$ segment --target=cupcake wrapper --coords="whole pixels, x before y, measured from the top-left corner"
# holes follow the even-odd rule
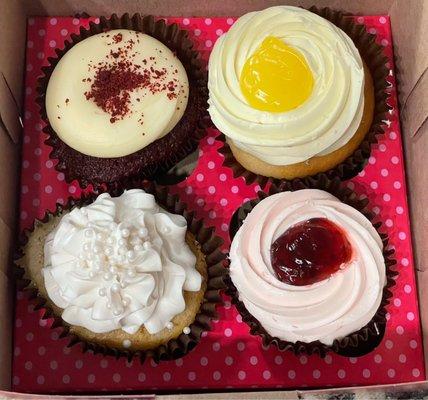
[[[359,330],[341,339],[336,339],[330,347],[318,341],[309,343],[301,342],[291,343],[269,335],[256,318],[251,315],[240,300],[237,290],[229,276],[227,280],[228,292],[243,319],[250,327],[250,334],[261,336],[263,344],[267,346],[274,344],[282,351],[288,350],[296,354],[317,354],[323,358],[330,351],[344,356],[353,357],[362,356],[370,352],[379,345],[384,335],[386,324],[386,309],[392,295],[391,289],[395,282],[395,278],[399,273],[392,268],[396,263],[393,257],[394,250],[387,249],[388,241],[388,235],[381,232],[381,222],[373,222],[375,215],[367,209],[368,200],[358,198],[355,192],[342,185],[339,177],[331,180],[324,176],[317,178],[308,178],[306,184],[302,181],[290,182],[283,182],[278,186],[274,185],[270,186],[269,195],[259,190],[257,198],[243,204],[233,215],[229,230],[231,241],[246,217],[259,202],[270,195],[287,190],[292,191],[309,188],[324,190],[332,194],[340,200],[358,210],[368,218],[379,233],[383,243],[383,254],[386,266],[386,285],[383,290],[383,296],[380,306],[370,322]]]
[[[193,49],[193,42],[189,39],[188,32],[179,28],[177,24],[166,24],[164,20],[156,20],[154,16],[143,16],[139,14],[118,16],[114,14],[108,19],[102,16],[98,24],[91,22],[88,29],[81,27],[79,34],[72,34],[71,39],[64,42],[64,48],[55,50],[57,56],[48,58],[49,65],[42,68],[43,75],[38,80],[38,96],[36,100],[40,108],[41,116],[46,125],[42,131],[48,135],[45,143],[54,149],[50,153],[50,159],[58,159],[55,169],[63,173],[67,183],[77,180],[83,189],[91,183],[95,190],[111,190],[135,186],[144,179],[151,179],[157,174],[165,172],[196,149],[201,138],[205,136],[206,128],[209,123],[209,118],[207,110],[207,100],[208,96],[206,72],[197,51]],[[79,172],[63,158],[65,153],[70,158],[82,156],[79,152],[66,145],[58,136],[50,125],[47,116],[45,104],[45,97],[48,84],[51,74],[61,58],[71,47],[90,36],[113,29],[128,29],[143,32],[159,40],[174,52],[182,63],[186,70],[194,100],[197,115],[191,122],[188,118],[189,105],[181,120],[170,133],[135,153],[124,157],[106,159],[88,156],[83,157],[91,160],[91,164],[100,163],[104,160],[109,160],[109,167],[113,170],[120,166],[123,175],[108,180],[99,176],[101,172],[94,167],[93,172],[90,167]],[[137,163],[139,159],[148,159],[150,154],[160,152],[159,145],[163,149],[168,149],[168,157],[160,154],[161,161],[153,160],[141,166]],[[178,144],[177,137],[171,137],[179,125],[186,134],[180,135]],[[131,162],[130,156],[134,156]]]
[[[388,58],[384,55],[382,46],[375,42],[376,36],[367,32],[365,26],[354,23],[350,16],[339,11],[333,10],[329,8],[318,8],[314,6],[308,9],[308,10],[328,20],[348,34],[355,44],[369,69],[373,79],[374,91],[374,111],[372,124],[364,139],[352,155],[339,164],[334,168],[324,172],[312,176],[316,178],[323,174],[327,175],[330,179],[337,177],[343,181],[355,177],[364,167],[370,155],[372,145],[378,142],[377,135],[383,134],[385,125],[384,120],[387,119],[387,113],[390,108],[387,103],[387,92],[388,84],[387,79],[389,71],[386,65]],[[232,169],[234,177],[243,176],[248,184],[256,182],[262,187],[269,181],[276,183],[285,180],[266,177],[247,170],[237,162],[228,144],[222,135],[223,147],[218,151],[225,156],[223,164]],[[305,181],[309,184],[308,178],[298,178]]]
[[[15,269],[17,280],[17,288],[29,292],[29,298],[34,300],[36,309],[46,309],[42,319],[54,318],[51,328],[61,328],[60,337],[69,337],[68,348],[81,342],[83,352],[91,351],[95,354],[111,355],[117,358],[124,357],[130,361],[135,358],[143,362],[148,358],[152,358],[156,362],[181,358],[189,352],[199,343],[202,333],[211,329],[211,320],[219,317],[215,308],[223,304],[221,293],[226,287],[227,267],[227,255],[220,250],[223,240],[215,235],[214,228],[205,227],[202,220],[195,218],[194,213],[186,210],[186,206],[177,195],[171,195],[166,187],[146,184],[145,191],[154,195],[158,203],[171,213],[183,215],[187,221],[189,230],[200,245],[206,260],[208,277],[206,290],[203,301],[193,323],[189,326],[190,334],[183,334],[154,349],[133,351],[107,347],[96,343],[84,341],[77,336],[69,333],[69,326],[46,305],[46,299],[41,296],[32,281],[28,279],[25,269],[15,264]],[[15,260],[22,258],[24,247],[35,228],[37,223],[46,223],[52,215],[57,215],[76,206],[82,206],[90,204],[95,200],[96,196],[92,194],[78,199],[70,198],[66,206],[58,204],[55,212],[47,212],[41,220],[36,220],[31,228],[24,231],[21,235],[18,245],[18,249],[15,256]],[[119,190],[113,195],[120,195]]]

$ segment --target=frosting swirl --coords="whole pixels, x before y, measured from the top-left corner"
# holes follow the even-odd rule
[[[227,33],[218,39],[211,54],[209,62],[209,111],[214,124],[239,148],[272,165],[287,165],[305,161],[314,156],[327,154],[336,150],[343,146],[353,137],[359,126],[363,115],[364,101],[364,67],[358,51],[350,38],[341,30],[325,19],[304,9],[287,6],[276,6],[257,12],[249,13],[239,18]],[[257,110],[249,105],[240,88],[240,75],[247,60],[259,47],[265,38],[270,36],[281,39],[288,45],[298,50],[304,57],[314,77],[314,85],[311,95],[301,106],[289,111],[276,113]]]
[[[261,324],[270,335],[291,342],[310,342],[318,340],[330,346],[337,339],[359,330],[371,320],[381,303],[383,288],[386,281],[385,263],[382,253],[382,241],[379,235],[368,219],[358,211],[326,192],[313,189],[306,189],[293,192],[285,192],[273,195],[258,203],[248,216],[234,238],[231,247],[230,256],[231,260],[230,271],[231,278],[238,291],[240,299],[248,310]],[[333,222],[345,232],[353,250],[353,258],[347,266],[327,279],[311,285],[295,286],[281,282],[276,277],[271,264],[270,251],[272,243],[292,225],[312,218],[325,218]]]
[[[44,249],[45,265],[42,271],[47,292],[54,304],[63,309],[62,318],[70,324],[84,327],[95,333],[103,333],[118,329],[133,334],[143,325],[153,335],[168,326],[173,317],[185,310],[183,291],[200,291],[202,277],[195,268],[196,258],[185,241],[187,223],[183,216],[168,213],[157,205],[153,196],[139,189],[125,191],[120,197],[113,198],[107,193],[101,194],[94,203],[82,208],[76,208],[62,217],[57,228],[47,236]]]

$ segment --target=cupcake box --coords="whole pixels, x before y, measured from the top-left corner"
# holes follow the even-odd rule
[[[5,367],[11,359],[11,367],[4,370],[3,389],[23,393],[83,393],[95,395],[104,393],[143,393],[277,390],[287,391],[293,397],[293,390],[338,387],[387,385],[425,381],[424,359],[415,273],[424,266],[413,261],[407,194],[411,199],[415,247],[420,261],[424,255],[423,196],[424,169],[417,163],[422,161],[424,135],[423,96],[415,97],[425,83],[423,77],[414,88],[423,59],[407,64],[413,59],[409,47],[402,47],[408,39],[402,25],[413,18],[424,18],[411,9],[408,14],[398,11],[399,3],[384,2],[372,9],[355,6],[345,11],[360,15],[353,18],[375,36],[377,43],[383,46],[389,69],[388,105],[392,108],[385,123],[385,135],[380,137],[364,170],[355,178],[344,183],[360,196],[369,200],[369,206],[390,236],[390,246],[395,247],[396,269],[399,273],[388,308],[386,333],[380,345],[372,352],[361,358],[348,358],[329,353],[325,358],[280,352],[274,348],[264,349],[259,338],[249,335],[249,330],[227,296],[211,331],[203,336],[200,344],[186,358],[158,364],[149,361],[141,366],[137,360],[129,361],[82,352],[80,345],[68,348],[69,339],[61,337],[61,330],[52,327],[52,319],[44,319],[44,309],[34,309],[34,303],[18,290],[14,298],[13,328],[1,331],[6,344],[2,347]],[[13,227],[16,204],[13,200],[14,186],[20,192],[19,229],[29,227],[35,218],[41,218],[46,210],[54,210],[56,202],[65,203],[69,196],[80,197],[83,192],[76,183],[67,184],[62,173],[55,170],[54,161],[49,158],[50,148],[44,144],[43,124],[36,103],[36,82],[41,73],[41,68],[70,35],[97,18],[58,17],[78,13],[82,8],[81,2],[78,9],[69,9],[29,10],[27,20],[12,6],[8,7],[10,25],[4,36],[5,40],[14,32],[12,43],[19,38],[26,47],[25,77],[22,118],[24,126],[22,148],[18,148],[19,128],[9,89],[2,84],[0,109],[3,123],[2,145],[3,159],[8,161],[2,170],[10,190],[4,191],[2,245],[6,247],[11,238],[9,227]],[[176,193],[226,241],[221,250],[227,251],[229,246],[229,226],[233,212],[246,200],[255,198],[260,187],[257,183],[246,184],[243,178],[234,178],[232,169],[223,165],[222,144],[217,130],[210,128],[199,146],[198,164],[188,178],[169,189]],[[179,18],[167,17],[168,22],[176,22],[187,31],[206,61],[215,40],[234,23],[233,16],[248,10],[244,2],[238,2],[233,11],[230,5],[219,3],[197,11],[177,4],[162,10],[133,10],[134,5],[123,1],[99,11],[90,2],[85,11],[92,15],[108,14],[112,12],[143,12],[167,15],[186,15]],[[20,83],[11,58],[3,61],[5,81],[19,100]],[[396,79],[400,83],[402,131],[400,126]],[[21,178],[13,177],[12,163],[21,164]],[[391,24],[394,36],[397,71],[394,67],[391,32]],[[419,288],[424,284],[424,274],[419,272]],[[11,300],[3,312],[13,313]],[[404,140],[406,147],[406,159],[401,145]],[[423,314],[423,301],[421,296],[420,305]],[[204,15],[193,19],[192,14]],[[335,3],[330,6],[343,8]]]

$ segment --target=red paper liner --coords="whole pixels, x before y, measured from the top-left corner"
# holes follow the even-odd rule
[[[383,242],[383,252],[386,268],[386,284],[384,288],[381,304],[370,322],[359,330],[341,339],[336,339],[330,347],[318,341],[308,343],[304,342],[293,343],[270,336],[257,319],[250,314],[243,303],[239,299],[239,294],[230,277],[227,278],[228,291],[227,291],[242,317],[243,321],[249,325],[251,334],[261,336],[264,346],[276,345],[280,351],[290,350],[295,354],[318,354],[323,359],[329,350],[344,356],[355,357],[362,356],[370,352],[379,345],[384,335],[386,324],[386,308],[392,296],[391,288],[395,283],[395,277],[399,274],[391,267],[397,263],[393,257],[394,250],[387,248],[389,236],[381,231],[381,222],[373,223]],[[329,192],[343,202],[358,210],[372,222],[375,215],[367,209],[368,199],[359,199],[354,191],[343,186],[339,178],[331,179],[324,175],[318,178],[308,178],[306,183],[302,181],[290,182],[282,182],[279,186],[272,184],[268,194],[259,190],[257,198],[246,202],[235,212],[230,225],[230,236],[232,240],[245,218],[258,203],[270,195],[287,190],[292,191],[310,188],[323,190]]]
[[[144,179],[151,179],[157,174],[165,172],[196,149],[200,140],[205,134],[209,119],[207,111],[207,86],[206,72],[200,59],[199,53],[193,49],[193,43],[190,39],[187,31],[180,29],[178,24],[166,24],[164,20],[155,20],[154,16],[143,16],[139,14],[118,16],[114,14],[108,19],[102,16],[99,23],[90,22],[88,29],[81,27],[79,34],[72,34],[70,41],[65,41],[64,48],[55,50],[57,56],[48,58],[50,65],[42,68],[43,75],[38,81],[38,97],[36,101],[40,108],[41,116],[46,125],[42,131],[48,135],[45,143],[52,147],[50,158],[59,160],[54,169],[64,173],[66,182],[77,180],[83,189],[91,183],[95,190],[103,190],[118,189],[135,186]],[[55,67],[63,55],[73,46],[86,38],[113,29],[128,29],[143,32],[159,40],[175,53],[185,68],[189,79],[189,98],[187,107],[183,116],[176,126],[166,135],[138,151],[125,157],[111,158],[100,158],[85,155],[70,147],[60,139],[49,123],[47,116],[45,104],[45,98],[48,82]]]
[[[387,103],[387,91],[388,85],[387,78],[390,70],[385,66],[388,60],[383,53],[383,47],[375,42],[376,36],[367,32],[364,25],[355,24],[348,14],[328,8],[319,8],[312,6],[308,10],[328,20],[344,31],[351,38],[358,49],[372,76],[374,89],[374,105],[373,122],[364,139],[352,155],[330,170],[321,172],[311,176],[315,178],[325,174],[331,179],[338,177],[341,181],[353,178],[362,170],[370,156],[372,145],[378,142],[377,136],[384,133],[385,121],[387,113],[390,108]],[[223,165],[232,169],[234,178],[243,176],[248,184],[256,182],[262,187],[269,181],[276,183],[287,180],[263,176],[252,172],[243,167],[235,158],[223,135],[220,139],[223,143],[223,147],[218,150],[224,157]],[[297,178],[303,180],[309,177]]]
[[[181,333],[178,337],[151,350],[129,350],[107,347],[95,342],[89,342],[70,332],[70,326],[48,306],[48,301],[39,292],[36,286],[29,277],[24,267],[15,263],[15,269],[18,288],[29,293],[29,298],[35,301],[35,309],[45,309],[45,314],[40,318],[45,320],[50,318],[54,319],[51,328],[61,328],[60,337],[69,337],[68,348],[81,343],[83,352],[91,351],[95,354],[109,355],[117,358],[124,357],[130,360],[137,358],[142,364],[147,358],[152,358],[157,362],[181,358],[189,352],[199,343],[202,333],[211,329],[211,320],[219,317],[215,308],[223,304],[221,293],[226,288],[227,264],[227,255],[220,250],[223,240],[215,235],[214,227],[206,228],[203,221],[195,217],[194,212],[187,211],[186,204],[181,201],[178,196],[169,193],[167,187],[148,184],[144,188],[146,192],[154,195],[158,203],[168,211],[175,214],[184,215],[188,225],[188,231],[194,235],[195,239],[199,243],[207,265],[207,286],[202,303],[193,323],[189,325],[190,334]],[[91,203],[96,199],[96,194],[88,194],[79,199],[70,198],[65,206],[58,204],[54,212],[47,211],[42,219],[35,220],[31,228],[27,229],[21,234],[15,256],[16,262],[23,257],[28,238],[36,228],[36,224],[48,222],[52,216],[56,216],[77,206],[81,207]],[[115,196],[121,195],[121,190],[116,190]]]

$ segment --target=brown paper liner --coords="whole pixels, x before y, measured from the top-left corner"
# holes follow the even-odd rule
[[[54,169],[64,173],[66,182],[77,180],[83,189],[91,183],[95,190],[108,190],[135,186],[144,179],[152,179],[155,175],[167,171],[177,163],[197,148],[199,141],[205,134],[209,119],[207,111],[207,84],[206,73],[198,52],[193,49],[193,43],[190,39],[187,31],[180,29],[177,24],[166,24],[164,20],[157,20],[152,16],[143,16],[139,14],[118,16],[114,14],[109,18],[101,17],[98,24],[91,22],[88,29],[81,27],[79,34],[71,34],[71,40],[65,41],[64,48],[55,50],[57,56],[48,58],[49,65],[42,68],[43,75],[38,80],[38,96],[36,100],[40,108],[41,117],[47,126],[42,131],[48,135],[45,143],[53,148],[49,158],[59,160]],[[181,119],[171,132],[140,150],[125,157],[111,158],[98,158],[85,155],[71,148],[62,141],[50,125],[47,116],[45,104],[45,98],[47,87],[51,74],[61,58],[71,47],[90,36],[110,30],[123,28],[143,32],[159,40],[175,53],[185,68],[189,79],[189,100],[186,111]],[[107,169],[114,176],[108,177],[104,176]],[[82,167],[82,162],[88,163],[87,167]]]
[[[41,319],[54,318],[51,328],[61,328],[60,337],[69,337],[68,348],[81,342],[83,352],[91,351],[95,354],[111,355],[117,358],[124,357],[130,361],[135,358],[142,363],[150,357],[156,362],[181,358],[189,352],[199,343],[202,333],[211,329],[211,320],[219,317],[215,308],[223,304],[221,293],[226,287],[227,267],[227,255],[220,250],[223,240],[215,235],[214,228],[205,227],[203,221],[195,217],[193,212],[187,211],[186,206],[177,195],[169,194],[167,187],[148,184],[144,187],[145,191],[154,195],[158,203],[168,211],[172,213],[183,215],[187,221],[188,229],[194,236],[196,240],[200,245],[207,264],[207,286],[202,303],[193,323],[189,325],[190,334],[181,333],[177,338],[172,339],[156,348],[148,350],[140,350],[134,351],[107,347],[97,343],[85,341],[73,334],[69,333],[70,326],[66,323],[47,306],[47,301],[39,292],[28,276],[24,268],[14,264],[17,278],[17,287],[29,293],[29,298],[34,300],[36,309],[46,309]],[[54,212],[47,211],[42,219],[34,221],[33,226],[22,233],[18,245],[15,257],[16,262],[24,255],[23,250],[37,222],[46,223],[52,215],[57,215],[78,206],[79,207],[92,203],[97,195],[91,194],[78,199],[70,198],[65,206],[58,204]],[[120,190],[111,194],[117,196],[121,194]]]
[[[268,194],[258,191],[258,197],[243,204],[234,214],[230,226],[230,236],[232,240],[245,218],[258,203],[270,195],[287,190],[292,191],[309,188],[319,189],[329,192],[343,202],[358,210],[371,221],[381,237],[383,244],[383,252],[386,268],[386,285],[383,290],[383,296],[380,306],[370,322],[358,331],[340,339],[336,339],[330,347],[318,341],[309,343],[299,342],[294,343],[282,340],[267,333],[258,320],[250,314],[243,303],[239,299],[239,294],[229,276],[227,280],[228,287],[227,291],[242,317],[243,321],[249,325],[251,334],[261,336],[264,346],[276,345],[280,351],[290,350],[295,354],[317,354],[324,359],[327,352],[332,351],[343,356],[354,357],[362,356],[370,352],[379,345],[384,335],[386,324],[386,309],[392,296],[391,288],[395,283],[395,278],[399,273],[391,267],[397,263],[393,257],[394,250],[387,249],[388,241],[388,235],[382,232],[380,221],[373,224],[374,214],[367,209],[368,199],[359,199],[354,191],[343,186],[339,178],[330,180],[325,175],[319,178],[308,178],[307,183],[301,181],[295,182],[283,182],[278,186],[272,185]]]
[[[331,179],[338,177],[343,181],[355,177],[359,172],[363,170],[370,155],[371,151],[372,145],[378,142],[377,135],[383,134],[385,125],[383,121],[387,118],[387,113],[390,108],[387,103],[387,95],[386,90],[388,86],[387,78],[389,73],[386,64],[388,60],[383,51],[383,47],[375,42],[376,36],[367,32],[365,26],[356,24],[350,16],[344,13],[328,8],[319,8],[312,6],[308,10],[328,20],[344,31],[351,38],[358,49],[362,58],[368,67],[373,78],[374,92],[374,111],[372,124],[364,139],[352,155],[339,164],[334,168],[327,171],[318,173],[314,177],[324,174]],[[225,156],[223,164],[232,169],[234,178],[243,176],[248,184],[256,182],[262,187],[269,181],[277,183],[286,179],[277,179],[256,174],[245,169],[234,157],[232,152],[223,135],[219,138],[223,143],[223,147],[218,151]],[[305,180],[308,178],[304,177],[298,179]]]

